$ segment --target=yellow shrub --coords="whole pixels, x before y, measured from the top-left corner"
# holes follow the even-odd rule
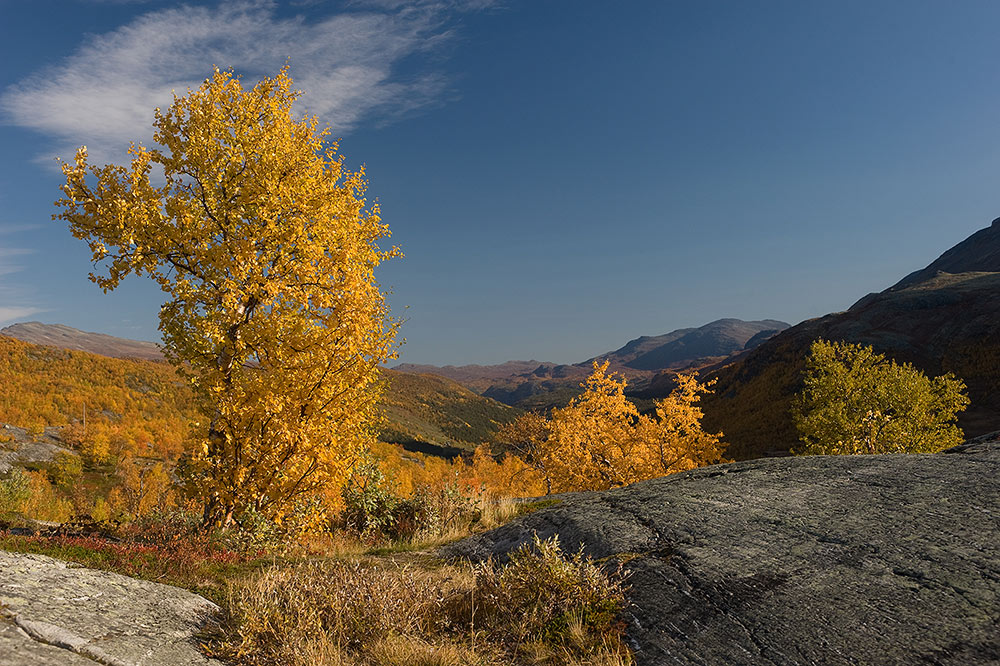
[[[656,402],[656,417],[640,414],[635,405],[625,397],[626,378],[608,374],[609,363],[595,364],[594,371],[583,385],[585,391],[563,408],[554,410],[548,436],[538,448],[538,464],[549,478],[555,491],[603,490],[719,462],[724,448],[720,433],[706,432],[701,425],[703,414],[698,404],[702,394],[708,393],[711,383],[701,385],[693,375],[676,375],[677,386],[667,398]]]

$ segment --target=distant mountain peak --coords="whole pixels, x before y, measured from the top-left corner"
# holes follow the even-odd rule
[[[636,370],[654,371],[668,369],[683,369],[703,359],[725,357],[748,348],[748,343],[754,339],[754,347],[778,332],[789,327],[787,323],[776,320],[746,321],[734,318],[722,318],[695,328],[681,328],[659,336],[643,336],[630,341],[619,349],[591,359],[587,363],[596,360],[607,360],[616,366],[622,366]],[[766,336],[760,336],[765,331],[771,332]]]
[[[633,389],[642,389],[661,371],[675,371],[696,368],[757,346],[790,325],[777,320],[745,321],[734,318],[723,318],[696,328],[682,328],[660,336],[643,335],[631,340],[617,350],[571,365],[532,361],[512,361],[497,365],[434,366],[407,364],[396,365],[394,369],[402,372],[438,374],[454,380],[484,395],[508,404],[534,409],[541,409],[563,404],[579,392],[580,383],[592,370],[592,362],[609,361],[613,371],[625,373]]]

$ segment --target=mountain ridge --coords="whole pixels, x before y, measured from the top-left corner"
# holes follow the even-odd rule
[[[633,388],[642,389],[655,379],[659,373],[695,369],[743,351],[748,345],[755,346],[781,330],[788,328],[789,324],[776,320],[745,321],[733,318],[722,318],[698,327],[681,328],[659,336],[641,336],[629,341],[619,348],[577,363],[563,364],[534,361],[508,361],[502,364],[488,365],[439,366],[411,364],[400,364],[392,368],[400,372],[437,374],[458,382],[486,396],[507,404],[529,408],[545,408],[564,403],[578,392],[580,382],[591,373],[593,363],[608,361],[612,371],[626,374]]]
[[[929,279],[940,273],[993,272],[1000,270],[1000,217],[992,221],[991,225],[974,233],[967,238],[946,251],[926,267],[909,274],[887,290],[894,291]]]
[[[100,333],[84,331],[60,324],[46,324],[36,321],[14,323],[0,330],[0,334],[9,337],[30,343],[98,354],[114,358],[152,360],[164,360],[163,352],[157,343],[127,339]]]
[[[656,371],[678,369],[704,358],[726,356],[743,350],[752,339],[764,340],[757,336],[769,332],[773,334],[790,327],[788,323],[776,320],[747,321],[734,318],[722,318],[698,327],[679,329],[660,336],[644,336],[631,341],[621,348],[585,362],[608,360],[632,369]]]
[[[959,424],[969,438],[1000,429],[1000,303],[1000,220],[994,220],[991,226],[974,233],[922,269],[913,272],[881,292],[866,295],[846,311],[807,320],[781,332],[753,350],[706,369],[706,377],[717,380],[714,393],[703,398],[704,422],[708,430],[722,430],[730,444],[728,455],[740,460],[787,452],[798,440],[790,411],[794,395],[800,391],[809,345],[818,338],[868,345],[898,362],[908,362],[933,377],[950,371],[966,382],[972,404],[959,418]]]

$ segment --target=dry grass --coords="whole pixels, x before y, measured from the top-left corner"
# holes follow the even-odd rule
[[[229,618],[211,649],[214,654],[245,666],[506,666],[512,664],[560,666],[625,666],[633,662],[622,641],[624,594],[620,581],[607,575],[580,554],[566,558],[553,539],[518,551],[506,567],[489,563],[477,566],[444,564],[425,554],[403,554],[345,562],[327,561],[275,567],[248,577],[233,587],[228,602]]]
[[[379,562],[371,561],[310,563],[274,568],[247,579],[232,589],[228,605],[231,617],[227,628],[230,638],[219,645],[219,655],[250,665],[342,663],[341,654],[359,654],[368,646],[393,634],[433,634],[440,619],[439,604],[452,590],[452,580],[444,571],[432,576],[419,569],[384,560]],[[333,661],[316,661],[315,654],[337,654]]]
[[[623,629],[621,617],[626,605],[623,586],[619,576],[609,576],[580,552],[568,556],[563,553],[556,538],[543,541],[536,539],[533,545],[526,545],[511,554],[510,562],[502,567],[489,562],[475,568],[474,610],[487,635],[495,642],[511,645],[519,652],[523,646],[539,645],[555,654],[547,663],[563,663],[560,654],[573,658],[595,654],[604,648],[609,637],[621,636]]]
[[[490,530],[508,523],[515,518],[533,510],[531,504],[508,497],[500,497],[484,502],[478,527],[485,530]]]
[[[368,664],[380,666],[490,666],[499,663],[483,654],[478,653],[470,646],[447,642],[431,643],[419,637],[391,635],[375,643],[368,651]]]

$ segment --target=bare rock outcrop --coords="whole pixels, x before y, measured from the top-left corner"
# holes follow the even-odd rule
[[[621,563],[630,576],[630,633],[641,665],[778,664],[1000,664],[1000,443],[981,440],[937,455],[825,456],[757,460],[709,467],[606,492],[577,494],[508,525],[451,546],[447,553],[477,559],[504,556],[535,533],[542,537],[558,534],[565,549],[583,546],[591,556]]]
[[[102,664],[109,666],[211,666],[221,663],[203,656],[193,636],[217,609],[214,604],[190,592],[178,588],[85,568],[43,556],[0,551],[0,666],[67,666]]]
[[[7,474],[15,464],[50,462],[60,453],[75,456],[79,454],[64,447],[62,441],[58,436],[62,428],[54,427],[45,428],[45,432],[37,437],[29,434],[25,429],[8,424],[0,423],[0,474]]]

